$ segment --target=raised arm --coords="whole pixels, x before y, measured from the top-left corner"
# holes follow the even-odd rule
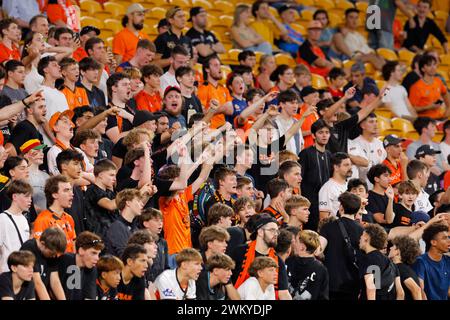
[[[345,92],[344,96],[335,103],[325,110],[324,114],[323,116],[328,118],[333,116],[337,111],[340,108],[349,100],[353,98],[356,92],[355,86],[348,88]]]

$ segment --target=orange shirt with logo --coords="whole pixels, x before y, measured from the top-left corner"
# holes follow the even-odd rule
[[[386,158],[383,162],[390,170],[391,171],[391,175],[390,176],[391,180],[390,184],[393,186],[398,183],[404,180],[405,178],[403,175],[403,173],[400,161],[397,161],[396,166],[393,164],[387,159]]]
[[[7,47],[4,43],[0,42],[0,63],[3,63],[4,61],[11,60],[16,60],[21,61],[21,56],[20,51],[13,43],[11,49]]]
[[[79,47],[78,49],[74,51],[72,55],[74,60],[75,59],[78,63],[79,62],[84,58],[88,57],[88,55],[83,47]]]
[[[232,101],[232,98],[228,90],[225,86],[219,84],[216,88],[212,84],[208,83],[209,84],[203,84],[199,86],[198,91],[198,96],[205,110],[209,109],[210,102],[213,98],[219,101],[219,105],[221,106],[226,103]],[[215,129],[220,127],[225,124],[225,114],[215,114],[212,119],[210,127]]]
[[[141,90],[135,97],[136,102],[138,111],[139,110],[147,110],[151,112],[157,112],[162,110],[162,99],[160,94],[158,90],[152,95],[149,94],[143,90]]]
[[[113,49],[113,54],[122,56],[121,63],[128,61],[135,55],[137,45],[138,41],[142,39],[146,39],[151,40],[144,32],[139,31],[137,37],[133,32],[127,28],[125,28],[118,32],[115,36],[112,43]]]
[[[161,197],[159,200],[159,205],[160,209],[163,214],[164,226],[164,236],[168,245],[168,254],[176,254],[185,248],[192,248],[190,224],[190,217],[188,203],[194,199],[192,192],[192,185],[191,185],[174,197],[170,198],[166,197]]]
[[[434,77],[432,84],[427,84],[422,78],[410,87],[409,99],[413,107],[421,107],[428,106],[435,103],[438,100],[442,100],[442,96],[448,91],[445,86],[442,82],[440,78]],[[442,103],[441,107],[437,109],[428,110],[424,111],[418,111],[419,116],[424,117],[430,117],[436,119],[443,118],[445,111],[445,105],[446,104]]]
[[[316,112],[313,112],[313,113],[306,117],[301,127],[302,131],[302,132],[311,131],[311,127],[313,123],[319,119],[319,117]],[[303,133],[304,143],[304,148],[311,147],[314,143],[314,139],[312,135],[313,134],[304,135]],[[295,119],[300,120],[303,114],[304,113],[305,113],[308,108],[308,104],[303,104],[299,109],[298,114],[294,116]]]
[[[34,231],[33,236],[35,239],[39,239],[43,232],[47,229],[51,227],[57,227],[61,229],[65,234],[67,240],[66,253],[75,253],[75,240],[76,236],[73,217],[64,212],[59,218],[55,213],[48,210],[43,210],[37,217],[34,223]]]
[[[78,107],[89,105],[89,101],[86,90],[84,88],[78,87],[76,86],[74,91],[72,91],[69,87],[65,86],[60,90],[65,96],[70,110],[72,110]]]

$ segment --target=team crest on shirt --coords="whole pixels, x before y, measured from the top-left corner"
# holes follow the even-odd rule
[[[80,97],[78,97],[78,101],[81,105],[82,101],[82,98]]]
[[[175,297],[175,294],[172,289],[168,288],[166,289],[164,289],[163,292],[162,291],[164,297]]]
[[[167,46],[169,49],[173,49],[176,45],[175,42],[169,41],[171,42],[167,42]]]

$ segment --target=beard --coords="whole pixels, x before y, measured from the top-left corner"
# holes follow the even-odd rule
[[[275,248],[277,245],[277,238],[274,239],[276,240],[273,240],[267,237],[264,237],[264,241],[269,248]]]
[[[142,23],[133,23],[133,27],[137,30],[142,30],[144,26],[144,24]]]
[[[165,111],[166,112],[170,115],[175,116],[179,116],[181,113],[181,109],[183,108],[177,108],[177,110],[169,109],[166,108]]]

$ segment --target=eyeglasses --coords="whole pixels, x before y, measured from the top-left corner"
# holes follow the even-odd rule
[[[280,232],[277,228],[263,228],[263,230],[268,231],[272,233],[277,234],[277,235],[281,233]]]

